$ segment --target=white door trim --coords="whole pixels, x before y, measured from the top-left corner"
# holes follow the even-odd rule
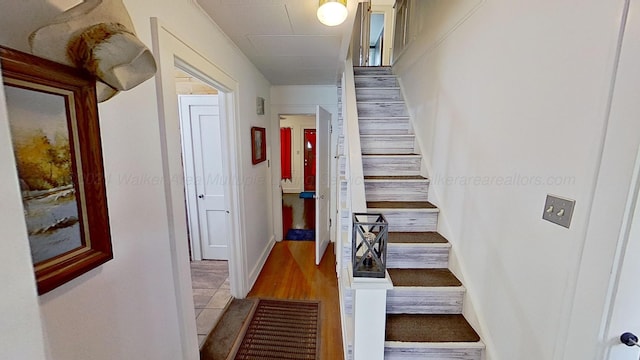
[[[174,74],[175,66],[185,67],[191,72],[220,90],[225,111],[219,115],[225,119],[226,130],[233,143],[238,143],[237,114],[238,82],[182,40],[156,18],[151,17],[153,48],[159,71],[155,78],[158,98],[158,111],[165,192],[167,204],[167,220],[170,231],[170,244],[178,320],[180,331],[183,359],[190,360],[199,360],[198,340],[193,307],[184,190],[182,181],[183,177],[178,109]],[[227,146],[227,173],[231,175],[227,185],[231,190],[229,204],[231,226],[229,230],[229,268],[232,296],[242,298],[248,293],[248,283],[245,259],[245,248],[242,224],[244,223],[242,203],[243,191],[232,179],[241,179],[240,173],[237,146]]]
[[[627,250],[632,246],[630,243],[639,239],[631,239],[632,225],[637,227],[640,222],[640,215],[637,211],[637,205],[639,200],[640,188],[640,149],[638,149],[632,179],[621,229],[617,240],[615,254],[606,301],[605,312],[602,331],[599,335],[603,338],[604,342],[602,359],[609,359],[615,347],[625,347],[615,340],[612,342],[608,337],[612,331],[611,323],[614,319],[616,302],[620,287],[627,286],[636,286],[629,283],[621,283],[621,277],[628,274],[623,274],[625,262],[637,261],[636,255]],[[622,331],[633,330],[636,324],[629,324],[629,327]],[[630,356],[635,349],[629,349]],[[633,356],[634,360],[638,356],[634,354]],[[623,334],[621,332],[616,335]]]

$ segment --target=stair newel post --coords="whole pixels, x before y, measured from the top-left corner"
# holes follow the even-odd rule
[[[384,359],[387,290],[394,288],[386,269],[386,250],[388,234],[388,223],[382,214],[353,213],[352,250],[352,266],[348,267],[352,279],[351,286],[353,294],[354,339],[353,350],[354,360],[361,360]]]

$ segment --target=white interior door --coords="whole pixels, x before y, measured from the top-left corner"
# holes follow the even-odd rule
[[[637,260],[640,253],[640,203],[637,192],[639,184],[637,178],[635,193],[632,197],[635,203],[630,206],[632,212],[627,233],[623,228],[623,235],[626,239],[626,243],[622,248],[622,253],[620,269],[612,300],[611,314],[607,328],[607,338],[609,342],[606,351],[606,360],[635,360],[639,358],[640,352],[639,347],[628,347],[620,343],[619,339],[621,334],[628,331],[640,337],[640,288],[637,281],[640,270],[640,261]]]
[[[217,95],[185,95],[180,97],[181,118],[183,137],[184,158],[186,179],[186,187],[192,251],[195,260],[203,259],[214,260],[228,260],[228,213],[225,196],[225,172],[223,139],[220,112]]]
[[[627,346],[620,343],[620,335],[628,331],[640,337],[640,285],[638,281],[640,274],[640,151],[638,151],[626,211],[618,239],[612,237],[611,242],[618,240],[618,251],[620,255],[614,264],[612,282],[610,286],[611,296],[607,322],[604,332],[605,352],[603,359],[610,360],[638,360],[640,355],[640,348]],[[640,58],[640,44],[637,40],[640,35],[640,1],[632,0],[629,4],[629,10],[621,50],[617,76],[611,106],[611,113],[606,137],[615,136],[615,142],[623,146],[629,154],[637,151],[638,131],[637,121],[640,110],[638,81],[640,81],[640,70],[637,63]],[[618,165],[620,161],[619,157],[611,158],[604,157],[603,166],[614,164]],[[624,172],[610,165],[607,169],[617,169],[607,175],[620,178],[619,174]]]
[[[322,258],[330,241],[330,215],[329,210],[330,188],[330,169],[329,165],[330,153],[329,145],[330,133],[331,114],[318,105],[316,113],[316,204],[315,234],[316,250],[316,265],[320,264]]]

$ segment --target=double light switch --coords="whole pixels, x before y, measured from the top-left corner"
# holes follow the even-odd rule
[[[555,223],[569,229],[575,205],[575,200],[568,199],[552,195],[547,195],[542,219]]]

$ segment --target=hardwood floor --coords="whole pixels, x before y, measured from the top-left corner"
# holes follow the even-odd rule
[[[320,265],[315,266],[315,243],[310,241],[283,241],[275,244],[248,298],[258,298],[316,300],[321,300],[321,346],[320,359],[326,360],[343,359],[342,332],[339,305],[338,285],[335,270],[335,259],[333,243],[329,245]]]
[[[282,206],[283,220],[283,235],[284,237],[290,229],[315,229],[315,199],[303,199],[299,198],[299,194],[283,194],[283,202]]]

